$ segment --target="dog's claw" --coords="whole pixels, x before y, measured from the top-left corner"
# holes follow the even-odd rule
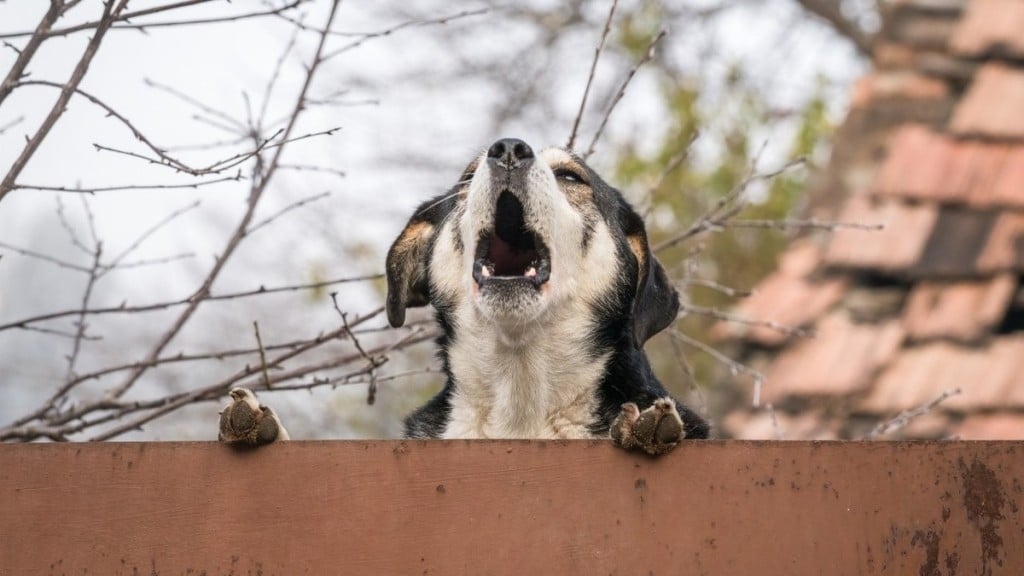
[[[619,416],[613,421],[610,432],[611,438],[616,445],[627,450],[640,450],[655,456],[669,452],[686,436],[682,420],[676,408],[675,402],[669,397],[656,400],[653,405],[642,411],[632,402],[623,404]]]
[[[244,446],[260,446],[281,440],[289,440],[289,435],[272,408],[259,404],[253,392],[247,389],[235,388],[229,392],[231,402],[220,412],[219,440],[228,444]]]

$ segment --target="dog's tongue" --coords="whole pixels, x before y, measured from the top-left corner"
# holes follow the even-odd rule
[[[518,250],[494,233],[491,237],[488,255],[489,260],[494,264],[494,276],[523,276],[527,269],[537,257],[537,252],[533,250]]]

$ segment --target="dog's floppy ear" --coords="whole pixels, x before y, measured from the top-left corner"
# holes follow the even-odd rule
[[[623,229],[631,251],[635,257],[637,265],[637,289],[632,308],[632,330],[635,346],[639,349],[650,338],[670,325],[676,318],[679,307],[678,292],[670,281],[662,265],[655,258],[650,248],[643,220],[633,209],[624,203],[620,211]]]
[[[407,308],[429,305],[429,289],[426,271],[431,239],[450,209],[444,195],[423,204],[418,208],[391,247],[386,258],[387,295],[386,304],[388,319],[391,326],[398,327],[404,324]]]

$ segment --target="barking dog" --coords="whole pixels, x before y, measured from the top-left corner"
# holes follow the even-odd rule
[[[659,454],[669,451],[682,439],[707,438],[710,427],[701,417],[669,396],[652,372],[643,343],[675,321],[679,296],[649,248],[643,221],[620,194],[573,153],[556,147],[536,152],[521,139],[499,139],[469,165],[450,192],[419,206],[387,255],[387,314],[392,327],[403,325],[407,308],[432,304],[443,332],[437,343],[447,381],[440,393],[404,421],[407,438],[612,438],[618,446]],[[227,439],[245,436],[233,430]]]

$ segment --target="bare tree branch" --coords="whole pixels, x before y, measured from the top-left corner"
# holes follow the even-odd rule
[[[145,30],[150,28],[180,26],[228,22],[271,16],[277,16],[294,9],[309,0],[293,0],[285,5],[259,12],[253,12],[221,17],[189,20],[169,21],[138,24],[113,24],[112,29],[126,29]],[[211,2],[218,0],[185,0],[181,1],[125,13],[115,18],[113,22],[126,22],[146,16]],[[41,34],[42,39],[53,37],[64,36],[83,31],[97,29],[102,25],[102,19],[64,28],[48,29]],[[4,33],[0,35],[0,39],[18,38],[38,34],[38,28],[36,33],[24,32]]]
[[[0,135],[2,135],[12,128],[16,126],[25,120],[25,116],[21,115],[6,124],[0,126]]]
[[[606,42],[607,37],[610,31],[618,0],[612,0],[608,15],[597,46],[595,52],[588,75],[584,90],[580,100],[580,105],[574,120],[570,134],[566,144],[566,148],[571,149],[574,147],[577,134],[581,120],[586,108],[586,104],[592,84],[594,78],[596,73],[596,68]]]
[[[51,186],[16,183],[12,189],[18,189],[59,192],[93,194],[103,192],[131,190],[160,190],[183,189],[195,189],[214,184],[244,180],[241,174],[191,183],[175,184],[136,184],[109,186],[86,187],[82,186]]]
[[[31,36],[28,42],[22,49],[17,50],[18,56],[0,86],[0,106],[13,90],[15,85],[23,78],[27,66],[44,40],[51,27],[61,15],[61,2],[52,1],[49,8],[40,21],[34,32],[26,34]],[[10,126],[4,126],[5,130]]]
[[[274,293],[298,291],[303,290],[315,290],[340,284],[376,280],[384,277],[381,273],[372,275],[342,278],[311,283],[291,285],[269,288],[261,286],[256,289],[240,292],[228,293],[219,295],[209,294],[202,298],[205,301],[220,301],[251,297]],[[128,314],[142,312],[152,312],[189,304],[199,296],[193,295],[177,300],[144,305],[131,306],[124,304],[115,307],[95,308],[86,311],[88,315],[115,314]],[[11,329],[24,329],[32,324],[78,314],[79,310],[65,310],[43,314],[6,323],[0,325],[0,331]],[[79,266],[75,270],[86,272],[87,268]]]
[[[955,388],[945,391],[937,397],[925,404],[916,408],[904,411],[890,420],[881,423],[877,426],[862,439],[866,440],[873,440],[880,436],[897,431],[905,427],[914,419],[929,413],[946,400],[961,393],[961,388]]]
[[[586,160],[592,155],[599,140],[613,111],[624,96],[626,90],[639,68],[652,59],[654,55],[657,44],[668,34],[667,30],[663,29],[653,38],[640,61],[631,67],[607,109],[591,141],[582,157]]]
[[[322,56],[328,35],[322,33],[311,63],[307,69],[306,77],[295,103],[292,116],[282,135],[281,144],[276,150],[266,170],[253,179],[247,209],[231,237],[193,299],[148,354],[145,361],[150,362],[158,358],[165,348],[188,321],[207,295],[224,266],[233,254],[245,236],[258,204],[277,169],[283,151],[305,105],[305,100],[317,70],[322,62]],[[113,389],[110,394],[115,398],[119,398],[133,386],[148,368],[144,366],[131,372],[124,382]],[[340,0],[334,0],[324,27],[325,31],[331,28]]]
[[[67,83],[62,86],[60,95],[49,113],[33,137],[28,142],[3,179],[0,183],[0,202],[12,190],[18,177],[44,139],[65,111],[69,100],[84,77],[93,58],[98,50],[104,36],[109,29],[115,18],[119,16],[126,6],[128,0],[117,0],[117,6],[114,5],[114,0],[107,0],[104,5],[103,16],[97,25],[93,38],[89,42],[84,52]]]

